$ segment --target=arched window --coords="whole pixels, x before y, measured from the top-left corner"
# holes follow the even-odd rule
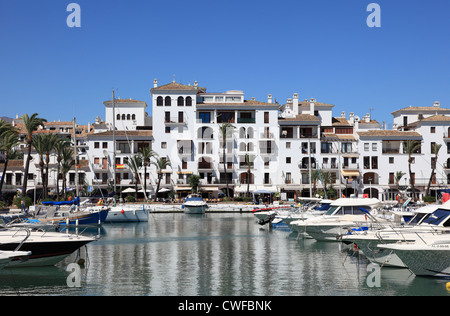
[[[166,96],[165,99],[165,106],[171,106],[171,97],[170,96]]]
[[[162,96],[158,96],[157,99],[157,106],[163,106],[163,97]]]
[[[187,98],[186,96],[186,106],[192,106],[192,99],[189,95]]]
[[[246,138],[250,139],[254,138],[254,131],[252,127],[249,127],[247,130],[247,136]]]
[[[178,96],[178,104],[176,105],[180,106],[184,106],[184,99],[181,95],[179,98]]]
[[[122,120],[125,120],[126,118],[125,114],[122,114]]]
[[[136,120],[136,115],[134,114],[132,114],[132,120]]]
[[[127,114],[127,120],[130,120],[131,119],[131,115],[129,114]]]
[[[116,119],[119,120],[120,120],[120,114],[117,114]]]
[[[246,135],[246,131],[244,127],[241,127],[239,131],[239,137],[242,138],[246,138],[245,135]]]

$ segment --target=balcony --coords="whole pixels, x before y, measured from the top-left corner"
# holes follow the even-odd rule
[[[255,118],[238,118],[237,121],[237,123],[249,124],[253,124],[257,121],[256,120]]]
[[[183,117],[165,117],[165,121],[164,122],[167,126],[171,126],[186,125],[186,119]]]
[[[202,161],[204,162],[199,162],[198,165],[198,169],[201,170],[212,170],[213,168],[213,164],[212,162],[208,162]]]

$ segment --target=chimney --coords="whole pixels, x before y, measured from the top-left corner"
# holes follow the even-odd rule
[[[345,113],[345,111],[341,111],[341,118],[346,118]]]
[[[251,97],[251,101],[255,101],[255,97]]]
[[[440,102],[439,101],[435,101],[433,105],[435,107],[440,107]]]
[[[355,121],[354,118],[354,112],[350,112],[349,115],[349,121],[352,125]]]
[[[194,87],[197,88],[198,88],[198,81],[194,81]]]
[[[268,94],[268,103],[272,103],[272,94]]]
[[[370,113],[366,113],[365,118],[364,116],[365,122],[369,123],[371,120],[371,118]]]
[[[158,85],[158,81],[155,77],[154,82],[154,87],[155,89]]]
[[[298,93],[294,93],[293,96],[293,113],[294,115],[298,115],[299,114],[298,111],[299,100],[298,97]]]
[[[316,99],[312,98],[310,100],[310,115],[314,116],[315,108],[315,100]]]

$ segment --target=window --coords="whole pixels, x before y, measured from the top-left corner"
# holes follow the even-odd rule
[[[291,142],[286,142],[286,149],[290,149],[291,147]]]
[[[394,164],[394,157],[389,157],[389,164]]]
[[[286,164],[290,164],[291,162],[291,157],[286,157]]]
[[[368,143],[364,143],[364,151],[369,151],[369,148],[370,144]]]
[[[119,120],[120,120],[120,114],[117,114],[116,119]]]
[[[332,153],[332,145],[331,143],[321,142],[321,153]]]
[[[431,142],[431,144],[430,148],[431,154],[434,154],[436,147],[436,143],[435,142]]]
[[[158,96],[157,99],[157,106],[163,106],[163,97],[162,96]]]
[[[103,149],[107,149],[108,147],[108,143],[106,142],[102,142],[102,147]]]
[[[100,142],[94,142],[94,148],[100,148],[99,145],[100,147],[99,143]]]
[[[130,120],[131,119],[131,115],[129,114],[127,114],[127,120]]]
[[[430,133],[435,133],[436,131],[436,127],[430,127]]]
[[[291,184],[292,182],[291,173],[289,172],[287,172],[286,175],[285,183],[287,184]]]
[[[269,112],[264,112],[264,123],[269,123]]]
[[[352,152],[352,143],[342,143],[341,150],[342,153],[348,153]]]
[[[167,142],[161,142],[161,147],[162,149],[166,149],[167,147]]]
[[[170,126],[166,126],[168,127],[165,127],[165,133],[170,133],[171,131],[171,130]]]
[[[184,106],[184,99],[181,95],[180,97],[178,97],[177,101],[177,105],[180,106]]]
[[[125,114],[122,114],[122,120],[125,120],[126,118]]]
[[[119,149],[121,153],[131,153],[130,148],[128,144],[129,143],[118,143],[118,151]]]
[[[377,151],[377,143],[372,143],[372,151]]]
[[[170,96],[166,96],[165,99],[165,106],[171,106],[171,97]]]
[[[270,184],[270,174],[268,173],[264,173],[264,184]]]
[[[186,106],[192,106],[192,99],[189,95],[187,98],[186,96]]]
[[[136,120],[136,115],[134,114],[132,114],[132,120]]]
[[[199,112],[199,119],[201,123],[210,123],[211,117],[211,116],[210,112]]]
[[[395,184],[395,176],[393,172],[391,173],[389,173],[389,184]]]

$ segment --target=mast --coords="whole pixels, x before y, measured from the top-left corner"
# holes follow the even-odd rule
[[[112,100],[113,120],[113,172],[114,194],[116,194],[116,137],[115,133],[116,129],[115,124],[115,97],[114,90],[112,90]],[[115,202],[115,198],[114,196],[114,200]]]
[[[74,146],[74,150],[73,154],[75,163],[75,177],[76,193],[76,197],[80,196],[79,195],[79,191],[78,174],[78,170],[77,172],[78,167],[77,150],[77,145],[75,129],[76,128],[75,117],[73,119],[73,132],[72,130],[73,136]]]

